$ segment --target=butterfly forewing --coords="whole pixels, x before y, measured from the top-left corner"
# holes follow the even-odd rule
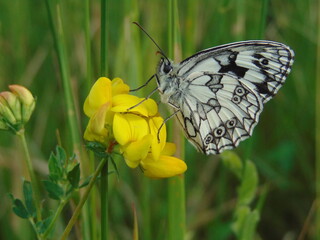
[[[243,140],[249,137],[257,123],[264,103],[272,98],[283,84],[290,70],[293,62],[294,54],[292,50],[284,44],[268,41],[245,41],[241,42],[228,44],[204,50],[186,59],[179,64],[173,65],[172,73],[164,73],[158,70],[159,89],[162,89],[163,99],[173,107],[179,110],[177,117],[184,130],[187,137],[198,149],[207,154],[216,154],[235,147]]]

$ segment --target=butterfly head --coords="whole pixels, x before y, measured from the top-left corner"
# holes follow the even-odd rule
[[[157,72],[160,76],[167,75],[173,70],[173,66],[171,61],[165,58],[161,58],[158,68],[158,71]]]

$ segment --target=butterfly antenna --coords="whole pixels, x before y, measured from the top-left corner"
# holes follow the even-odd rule
[[[170,62],[168,58],[164,53],[164,52],[160,47],[155,41],[146,31],[139,23],[135,22],[132,23],[136,25],[149,37],[149,38],[156,46],[160,51],[158,51],[162,54],[161,55],[165,57],[168,62]]]

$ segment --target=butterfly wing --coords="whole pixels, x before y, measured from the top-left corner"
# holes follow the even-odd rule
[[[233,76],[229,74],[220,74],[199,72],[193,74],[190,78],[186,79],[188,86],[185,90],[185,94],[181,95],[181,99],[180,112],[176,115],[185,132],[187,138],[201,151],[207,154],[217,154],[227,149],[231,149],[237,147],[239,142],[249,137],[252,133],[254,127],[257,123],[263,107],[261,99],[257,94],[240,82]]]
[[[218,154],[224,150],[235,148],[243,140],[251,136],[252,132],[258,121],[263,105],[275,95],[284,82],[291,69],[294,57],[293,51],[284,44],[270,41],[246,41],[219,46],[204,50],[182,61],[177,68],[176,74],[182,80],[181,89],[177,96],[173,95],[169,100],[169,104],[180,109],[177,118],[184,129],[187,137],[198,149],[207,154]]]
[[[204,72],[227,73],[235,77],[253,91],[258,93],[264,103],[271,99],[278,91],[284,83],[287,76],[291,70],[294,58],[294,52],[287,46],[281,43],[270,41],[254,40],[256,41],[245,41],[228,44],[204,50],[186,59],[179,64],[177,72],[177,76],[181,76],[183,79],[187,79],[193,72]]]

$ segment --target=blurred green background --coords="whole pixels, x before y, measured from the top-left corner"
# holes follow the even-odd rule
[[[278,41],[288,45],[296,52],[295,62],[286,83],[274,99],[267,103],[252,137],[244,142],[235,150],[241,159],[250,159],[257,165],[261,189],[268,188],[258,227],[258,239],[300,239],[315,239],[315,228],[313,224],[315,211],[312,207],[315,197],[315,107],[316,80],[317,18],[319,1],[283,0],[258,1],[254,0],[186,0],[178,4],[182,57],[187,57],[200,50],[221,44],[242,40],[263,39]],[[45,179],[47,172],[47,159],[57,144],[59,134],[63,145],[71,156],[70,136],[66,118],[66,110],[60,72],[44,1],[0,0],[0,91],[7,90],[7,85],[15,83],[28,87],[37,98],[37,107],[27,127],[27,137],[35,167],[39,176]],[[168,13],[166,1],[160,0],[119,1],[110,1],[108,21],[109,44],[108,49],[108,78],[121,77],[133,88],[140,86],[154,73],[159,60],[156,46],[131,22],[138,21],[166,52],[168,48]],[[187,142],[185,146],[188,169],[185,175],[186,181],[187,227],[188,239],[233,239],[230,228],[236,195],[237,179],[221,163],[219,156],[205,156],[197,152]],[[122,162],[117,162],[120,178],[112,177],[110,227],[114,239],[132,239],[132,203],[137,208],[141,239],[165,239],[167,208],[167,197],[166,180],[146,180],[139,169],[131,170]],[[78,115],[80,132],[84,130],[87,120],[82,111],[82,105],[92,83],[99,77],[100,41],[100,1],[90,0],[90,20],[89,33],[85,26],[86,19],[85,6],[86,1],[69,0],[61,2],[61,13],[67,51],[68,64]],[[12,213],[8,192],[20,197],[24,172],[21,149],[16,137],[6,132],[0,132],[0,239],[33,239],[32,230],[26,221],[21,220]],[[71,213],[67,208],[56,229],[63,229]],[[90,38],[91,59],[87,67],[86,36]],[[157,85],[154,81],[149,87],[138,93],[145,96]],[[160,105],[164,116],[169,116],[165,106]]]

